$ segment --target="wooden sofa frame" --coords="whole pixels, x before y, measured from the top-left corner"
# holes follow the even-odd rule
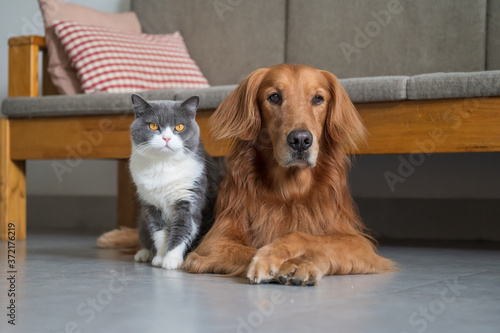
[[[133,115],[104,115],[0,119],[0,239],[7,240],[9,225],[15,225],[16,239],[24,239],[26,235],[26,184],[25,161],[40,159],[68,159],[68,147],[77,152],[80,144],[88,140],[88,131],[100,130],[99,143],[86,150],[79,158],[92,159],[118,159],[118,226],[134,226],[137,212],[134,189],[128,173],[127,162],[130,152],[129,126],[133,120]],[[356,153],[362,154],[405,154],[455,152],[500,152],[500,97],[485,98],[429,100],[355,104],[369,132],[369,142]],[[55,94],[55,90],[46,71],[46,55],[45,38],[38,36],[23,36],[9,39],[9,97],[24,96],[38,97],[40,84],[44,95]],[[208,119],[214,110],[203,110],[198,113],[197,120],[200,126],[202,139],[208,151],[215,156],[224,156],[229,146],[229,142],[214,141],[209,135]],[[39,58],[41,52],[44,60],[42,83],[39,82]],[[107,128],[102,130],[103,120]]]

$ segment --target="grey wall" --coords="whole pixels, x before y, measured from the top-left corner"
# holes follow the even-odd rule
[[[0,98],[3,99],[8,95],[8,38],[21,35],[44,35],[43,22],[39,9],[37,0],[18,0],[16,1],[0,1],[0,87]]]

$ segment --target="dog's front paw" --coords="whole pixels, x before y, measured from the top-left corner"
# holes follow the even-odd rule
[[[179,269],[182,265],[183,262],[183,258],[182,257],[174,256],[170,256],[168,255],[163,259],[162,266],[165,269],[172,270]]]
[[[214,258],[206,256],[201,256],[194,252],[191,252],[184,261],[181,268],[187,272],[197,274],[204,273],[213,272],[214,262]]]
[[[249,281],[253,284],[268,283],[277,280],[277,273],[282,263],[286,260],[286,256],[285,258],[274,253],[265,247],[259,250],[252,260],[248,268],[247,273],[247,277]]]
[[[199,260],[200,256],[194,252],[191,252],[186,258],[183,264],[182,268],[186,271],[190,273],[197,273],[197,270],[194,268],[199,266]]]
[[[151,258],[151,254],[150,250],[143,248],[142,248],[135,254],[134,259],[137,262],[148,262]]]
[[[164,257],[157,255],[155,256],[154,256],[151,262],[152,266],[161,268]]]
[[[299,286],[312,286],[316,285],[319,280],[323,275],[318,268],[314,263],[301,257],[297,257],[286,261],[282,264],[277,273],[277,280],[282,284],[292,285]]]

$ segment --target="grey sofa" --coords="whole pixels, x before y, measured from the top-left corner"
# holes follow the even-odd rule
[[[488,0],[277,0],[132,0],[132,10],[137,12],[144,33],[181,32],[191,54],[212,86],[206,89],[190,90],[177,89],[141,92],[148,99],[182,99],[195,94],[201,97],[201,109],[214,110],[245,76],[255,69],[282,63],[300,63],[327,70],[337,75],[361,114],[371,134],[369,145],[360,153],[411,153],[418,149],[425,150],[414,143],[416,139],[424,139],[436,128],[447,130],[454,118],[466,113],[475,115],[469,123],[447,132],[449,138],[445,144],[434,145],[433,152],[500,151],[500,33],[500,1]],[[12,136],[19,123],[53,118],[52,124],[63,123],[65,118],[77,117],[86,123],[85,131],[98,124],[91,119],[104,116],[119,124],[121,138],[127,138],[126,125],[132,111],[129,94],[96,94],[68,96],[11,97],[3,101],[2,112],[9,118]],[[58,145],[50,142],[40,146],[41,152],[22,153],[23,146],[11,145],[5,159],[14,163],[32,158],[64,158],[64,150],[60,155],[42,151]],[[115,147],[128,144],[128,138],[108,145],[104,143],[82,158],[126,158],[126,151]],[[466,112],[454,114],[448,121],[443,115],[456,108]],[[223,155],[224,149],[217,150],[209,144],[212,154]],[[77,138],[69,138],[65,145],[78,144]],[[199,120],[204,124],[210,114],[208,110]],[[105,154],[113,147],[124,152]],[[12,185],[7,184],[3,190],[6,194]],[[73,131],[83,131],[81,126],[75,126]]]
[[[201,94],[201,108],[214,109],[234,86],[253,70],[281,63],[300,63],[331,71],[338,75],[354,103],[452,98],[500,96],[500,2],[483,0],[422,0],[418,1],[400,0],[312,0],[308,1],[298,0],[207,1],[201,0],[134,0],[131,8],[138,14],[144,33],[163,33],[180,31],[185,39],[191,54],[213,87],[192,92],[179,90],[153,91],[144,94],[149,98],[182,98],[193,93]],[[8,99],[3,103],[2,112],[9,117],[32,117],[79,114],[96,114],[131,111],[128,94],[43,97],[35,99]]]

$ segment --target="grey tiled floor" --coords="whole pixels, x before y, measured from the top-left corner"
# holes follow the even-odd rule
[[[1,332],[282,332],[500,332],[500,250],[439,249],[435,248],[383,247],[380,253],[400,263],[401,272],[382,275],[324,277],[317,287],[295,287],[275,285],[249,285],[242,279],[190,274],[177,271],[167,271],[132,262],[132,257],[113,250],[99,250],[94,247],[96,236],[45,234],[30,234],[27,242],[17,241],[16,327],[7,324],[6,242],[1,243]]]

